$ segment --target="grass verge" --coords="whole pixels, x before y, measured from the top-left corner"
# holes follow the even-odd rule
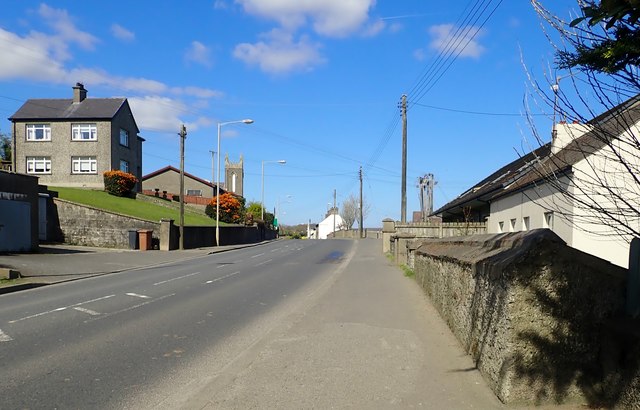
[[[58,192],[59,198],[69,201],[129,216],[143,219],[151,221],[158,221],[161,219],[173,219],[177,222],[179,219],[179,210],[145,201],[140,201],[130,198],[113,196],[101,190],[95,190],[78,188],[58,187],[49,187],[50,190]],[[185,225],[198,226],[214,226],[216,221],[204,215],[189,210],[185,208]]]

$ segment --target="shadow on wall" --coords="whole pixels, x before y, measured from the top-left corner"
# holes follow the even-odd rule
[[[429,295],[445,320],[470,355],[494,392],[505,403],[528,403],[532,404],[582,402],[595,406],[636,406],[640,401],[640,333],[637,322],[624,318],[626,270],[566,246],[563,241],[547,229],[527,232],[493,235],[482,235],[460,238],[426,240],[416,251],[416,278]]]

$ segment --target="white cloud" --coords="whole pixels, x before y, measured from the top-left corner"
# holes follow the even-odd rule
[[[344,36],[356,31],[367,21],[369,11],[375,4],[375,0],[325,0],[321,1],[313,0],[236,0],[237,3],[241,4],[247,13],[277,21],[285,28],[292,31],[304,25],[310,21],[316,33],[327,36],[336,37]]]
[[[454,56],[459,54],[460,57],[466,57],[477,58],[484,53],[485,49],[477,40],[483,35],[483,31],[475,27],[470,27],[462,33],[456,33],[456,28],[451,24],[434,25],[428,29],[431,37],[430,47],[440,52],[453,52]],[[478,31],[475,37],[471,36]]]
[[[61,61],[57,61],[51,54],[52,43],[47,41],[40,36],[21,37],[13,33],[7,31],[0,28],[0,60],[4,62],[0,67],[0,80],[9,80],[21,78],[36,79],[47,82],[51,82],[58,83],[66,77],[66,72]]]
[[[54,29],[58,38],[66,42],[74,43],[87,50],[94,50],[96,44],[99,40],[94,36],[86,32],[81,31],[75,27],[72,18],[69,16],[67,11],[62,9],[55,9],[43,3],[40,6],[37,13],[43,18],[47,25]]]
[[[374,37],[386,28],[386,23],[382,20],[379,19],[367,25],[364,29],[362,34],[366,37]]]
[[[312,43],[306,37],[302,37],[298,42],[294,41],[293,35],[282,30],[275,29],[270,32],[262,35],[265,40],[254,44],[245,43],[237,45],[234,51],[234,56],[248,64],[259,66],[263,71],[276,74],[304,70],[310,70],[315,66],[325,62],[324,58],[320,55],[319,51],[320,45]]]
[[[128,99],[130,105],[134,116],[138,125],[143,131],[178,132],[180,125],[184,123],[180,117],[180,113],[185,113],[187,109],[186,105],[182,102],[166,97],[150,96],[144,97],[133,97]],[[195,129],[191,128],[187,131],[194,131]]]
[[[132,32],[122,26],[118,24],[114,23],[111,27],[111,32],[114,37],[120,40],[127,42],[133,41],[135,38],[135,33]]]
[[[211,50],[206,46],[202,43],[198,41],[193,41],[190,46],[185,53],[185,61],[189,62],[193,62],[204,66],[209,68],[212,66],[211,57]]]
[[[413,55],[416,60],[420,61],[424,61],[426,58],[426,54],[424,49],[418,49],[414,51]]]
[[[215,0],[213,5],[214,9],[219,10],[223,10],[229,8],[228,4],[223,0]]]

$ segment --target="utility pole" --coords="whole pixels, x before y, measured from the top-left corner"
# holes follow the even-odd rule
[[[180,139],[180,192],[179,197],[180,201],[180,222],[179,229],[180,233],[179,242],[179,249],[182,250],[184,249],[184,142],[186,138],[187,133],[185,125],[183,124],[179,133]]]
[[[359,215],[359,237],[363,239],[363,178],[362,167],[361,165],[359,171],[360,190],[360,194]]]
[[[216,188],[214,184],[215,178],[215,165],[214,160],[216,152],[217,151],[209,150],[210,154],[211,152],[212,162],[212,177],[211,181],[212,187],[212,200],[215,196]]]
[[[402,121],[402,170],[401,193],[401,222],[406,224],[406,211],[407,203],[406,194],[407,172],[407,95],[402,95],[401,105]]]
[[[333,208],[332,212],[333,214],[333,231],[334,237],[335,239],[336,225],[336,211],[337,213],[336,204],[336,198],[337,192],[336,194],[336,189],[334,189],[333,200]]]

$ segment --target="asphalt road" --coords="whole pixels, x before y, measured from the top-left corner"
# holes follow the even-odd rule
[[[154,268],[118,273],[0,296],[0,408],[184,408],[188,409],[303,408],[497,408],[502,407],[414,282],[384,258],[377,241],[328,240],[324,241],[281,241]]]

